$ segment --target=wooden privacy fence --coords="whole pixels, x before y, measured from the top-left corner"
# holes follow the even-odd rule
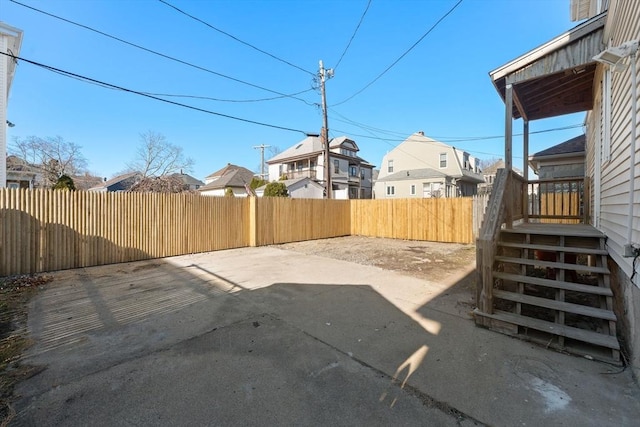
[[[351,200],[351,234],[356,235],[414,240],[421,240],[443,242],[470,243],[474,242],[473,217],[473,202],[471,198],[412,198],[410,199],[376,200]]]
[[[473,214],[471,198],[441,199],[364,200],[314,200],[310,199],[209,197],[187,194],[73,192],[50,190],[0,189],[0,276],[32,273],[140,260],[241,247],[256,246],[350,235],[465,243],[473,243]]]
[[[294,199],[277,197],[249,198],[256,208],[252,210],[252,224],[255,224],[255,232],[250,233],[255,240],[251,242],[251,246],[258,246],[342,236],[350,235],[350,205],[348,200]]]
[[[6,275],[47,271],[123,262],[239,247],[249,246],[249,199],[225,199],[176,194],[140,193],[105,193],[40,190],[12,190],[2,189],[0,195],[0,275]]]

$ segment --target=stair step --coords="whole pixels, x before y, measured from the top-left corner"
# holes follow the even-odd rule
[[[607,348],[615,350],[619,350],[620,346],[616,337],[595,332],[580,329],[568,326],[520,315],[496,310],[493,314],[483,313],[476,308],[473,313],[476,315],[481,316],[537,330],[552,334],[558,335]]]
[[[534,259],[521,258],[500,256],[496,256],[495,259],[497,261],[515,264],[528,265],[546,268],[555,268],[568,270],[583,271],[592,273],[611,274],[607,267],[595,267],[577,264],[573,264],[554,262],[542,261]]]
[[[493,276],[500,279],[516,282],[553,288],[598,295],[609,297],[613,296],[611,289],[606,287],[593,286],[562,281],[534,277],[507,273],[494,271]]]
[[[499,230],[503,233],[540,235],[559,236],[582,237],[605,238],[605,234],[593,227],[582,224],[573,224],[569,225],[565,224],[538,224],[531,223],[527,224],[523,224],[513,228]]]
[[[506,242],[499,241],[497,246],[539,250],[553,252],[561,252],[579,254],[602,255],[606,255],[609,253],[605,250],[592,248],[572,247],[564,247],[547,245]]]
[[[499,290],[494,290],[494,297],[516,302],[565,312],[607,320],[616,321],[617,319],[615,315],[612,311],[566,302],[516,293]]]

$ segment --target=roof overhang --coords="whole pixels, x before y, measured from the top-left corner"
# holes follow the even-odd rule
[[[592,58],[604,49],[603,40],[604,28],[607,12],[598,15],[550,41],[489,73],[493,83],[500,96],[505,100],[505,89],[508,83],[512,85],[514,94],[513,119],[524,118],[529,121],[589,110],[593,107],[593,88],[597,63]]]
[[[7,53],[14,56],[19,56],[23,37],[23,31],[14,27],[12,27],[3,22],[0,22],[0,36],[9,38],[8,39]],[[7,96],[8,96],[17,64],[17,60],[9,58],[7,65],[6,74]]]

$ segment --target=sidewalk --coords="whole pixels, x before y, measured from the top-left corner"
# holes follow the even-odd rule
[[[44,372],[20,385],[16,425],[160,425],[480,425],[513,426],[518,425],[615,426],[634,425],[640,417],[640,393],[627,370],[573,356],[562,354],[476,327],[470,317],[473,296],[454,283],[429,283],[380,269],[267,247],[239,249],[159,260],[58,272],[52,285],[31,303],[29,328],[36,342],[26,362],[48,366]]]

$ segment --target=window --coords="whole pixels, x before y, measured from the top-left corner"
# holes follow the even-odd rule
[[[358,176],[357,171],[357,167],[355,166],[350,166],[349,169],[349,176],[353,177],[357,177]]]
[[[446,168],[447,166],[447,153],[441,153],[440,156],[440,168]]]
[[[297,170],[300,171],[303,169],[303,163],[304,162],[300,161],[296,163]]]
[[[395,195],[395,187],[393,186],[387,186],[386,188],[387,196],[391,196]]]
[[[415,195],[416,193],[416,188],[415,184],[411,184],[410,187],[410,195]]]
[[[363,179],[364,181],[365,177],[365,170],[363,169],[361,169],[360,174],[361,179]]]
[[[393,173],[394,169],[393,162],[393,160],[388,160],[388,173]]]
[[[339,160],[335,159],[334,162],[334,172],[335,174],[339,174],[340,172],[339,164]]]
[[[472,170],[472,168],[470,162],[469,154],[467,153],[463,153],[463,157],[464,169],[471,170]]]

